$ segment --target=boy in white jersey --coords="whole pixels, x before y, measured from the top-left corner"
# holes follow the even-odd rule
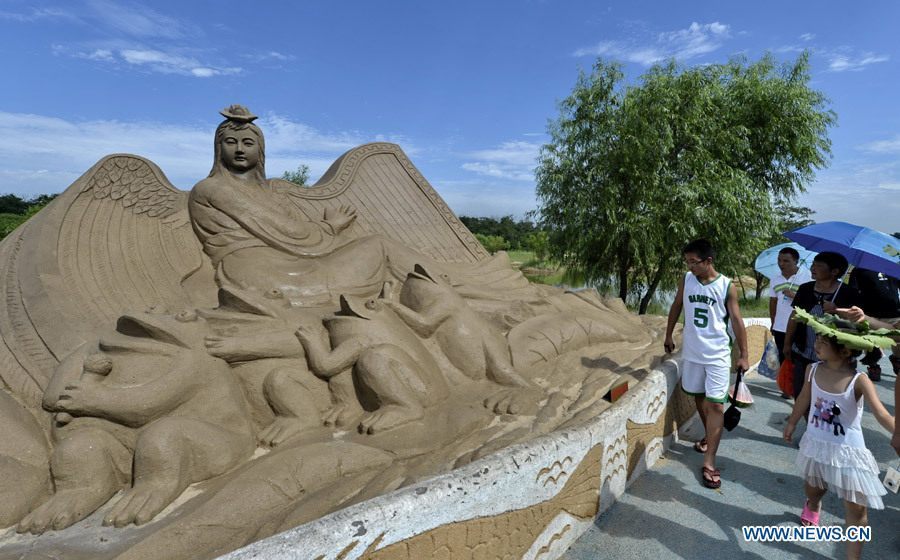
[[[704,454],[702,473],[704,487],[719,488],[721,484],[720,472],[716,467],[716,456],[723,429],[724,405],[727,401],[730,376],[731,340],[727,330],[729,319],[741,353],[736,367],[744,371],[749,368],[746,333],[740,313],[736,288],[730,280],[717,272],[713,264],[715,252],[710,242],[704,239],[689,242],[682,250],[683,260],[689,271],[679,282],[677,293],[669,312],[664,347],[667,354],[675,350],[672,334],[683,309],[685,313],[683,337],[683,364],[682,389],[693,396],[707,435],[693,447]]]

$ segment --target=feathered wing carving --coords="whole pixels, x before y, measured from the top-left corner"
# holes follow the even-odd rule
[[[475,262],[486,259],[489,255],[412,163],[399,146],[389,143],[369,143],[350,150],[340,157],[315,185],[309,188],[298,188],[278,179],[271,181],[281,190],[286,190],[301,210],[312,220],[320,220],[326,207],[337,208],[343,205],[350,205],[357,209],[357,219],[353,229],[358,235],[380,233],[441,262]]]
[[[118,316],[127,310],[158,307],[176,310],[184,307],[215,304],[215,290],[211,269],[192,230],[186,208],[187,193],[174,188],[155,164],[139,156],[116,154],[103,158],[37,215],[0,243],[0,262],[4,263],[2,281],[3,297],[0,301],[0,380],[27,406],[38,408],[42,391],[59,360],[100,331],[113,327]]]

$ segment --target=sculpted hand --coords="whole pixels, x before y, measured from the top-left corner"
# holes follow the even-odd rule
[[[356,210],[352,207],[348,205],[342,205],[339,209],[325,208],[324,219],[326,223],[330,224],[333,229],[335,234],[339,233],[351,225],[356,218]]]
[[[60,394],[59,399],[56,404],[56,408],[60,411],[67,412],[72,414],[91,415],[97,413],[101,404],[104,400],[101,394],[101,388],[97,383],[87,382],[81,380],[70,383]]]
[[[295,336],[302,342],[310,341],[316,339],[318,331],[314,325],[306,323],[301,323],[298,327],[295,332]]]

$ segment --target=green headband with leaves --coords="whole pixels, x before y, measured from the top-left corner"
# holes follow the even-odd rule
[[[794,308],[794,319],[798,322],[807,324],[818,335],[834,338],[841,345],[849,349],[869,351],[875,348],[891,348],[896,342],[891,337],[900,337],[900,329],[871,329],[867,320],[856,323],[843,319],[835,315],[826,313],[821,317],[816,317],[802,309]]]

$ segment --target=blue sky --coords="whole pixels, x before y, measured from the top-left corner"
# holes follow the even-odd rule
[[[652,63],[672,57],[690,65],[724,61],[738,53],[756,59],[768,50],[784,61],[793,60],[803,48],[812,52],[812,85],[827,95],[840,120],[831,133],[835,157],[799,201],[817,211],[817,221],[841,219],[891,232],[900,230],[900,114],[897,110],[900,2],[681,2],[524,0],[235,2],[230,0],[131,2],[119,0],[0,1],[0,53],[5,64],[0,97],[0,128],[8,156],[0,171],[0,192],[25,196],[63,190],[102,156],[116,152],[136,153],[155,161],[178,188],[187,189],[209,172],[212,155],[211,138],[221,107],[242,102],[258,114],[267,138],[267,171],[271,177],[306,163],[315,179],[345,150],[368,141],[385,140],[398,143],[459,215],[521,215],[535,207],[533,168],[550,119],[557,117],[557,103],[570,92],[580,69],[588,69],[598,55],[624,62],[628,80],[636,80]]]

